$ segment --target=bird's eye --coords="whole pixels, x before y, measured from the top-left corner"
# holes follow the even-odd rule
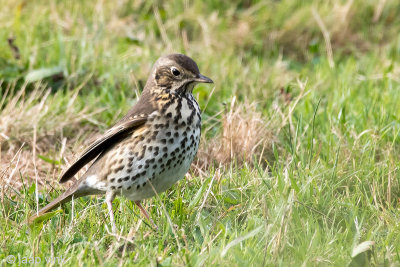
[[[171,71],[174,76],[179,76],[180,74],[180,72],[177,68],[173,67],[172,66]]]

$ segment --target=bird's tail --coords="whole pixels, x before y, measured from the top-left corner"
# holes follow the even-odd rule
[[[41,209],[35,214],[31,216],[28,220],[29,223],[31,223],[37,218],[48,212],[49,212],[55,209],[61,205],[68,202],[72,200],[72,197],[76,198],[92,194],[95,192],[88,190],[87,186],[82,184],[75,184],[70,188],[58,197]]]

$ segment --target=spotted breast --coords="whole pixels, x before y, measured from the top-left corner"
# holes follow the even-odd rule
[[[104,168],[107,172],[95,177],[97,179],[90,186],[102,191],[113,191],[117,194],[121,194],[134,201],[151,197],[158,193],[163,192],[184,176],[188,170],[197,152],[201,133],[201,118],[199,106],[191,93],[181,95],[169,93],[164,102],[160,101],[157,109],[148,116],[147,122],[130,136],[109,149],[113,152],[105,155],[104,162],[110,166]]]

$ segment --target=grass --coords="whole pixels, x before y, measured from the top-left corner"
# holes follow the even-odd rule
[[[157,1],[1,1],[0,20],[0,77],[1,81],[0,124],[1,149],[0,154],[1,177],[0,260],[7,267],[7,256],[14,255],[20,260],[38,257],[42,266],[48,257],[62,257],[65,265],[93,265],[228,266],[289,266],[356,266],[373,265],[396,266],[400,264],[400,181],[399,177],[400,144],[399,137],[400,69],[399,3],[395,0],[379,1],[210,1],[185,1],[181,3],[164,3]],[[143,87],[152,64],[159,56],[173,51],[188,54],[197,61],[201,72],[215,80],[215,88],[199,85],[194,92],[203,110],[203,138],[197,160],[186,177],[165,193],[143,202],[160,230],[154,231],[131,202],[122,197],[113,201],[120,239],[106,230],[110,227],[103,198],[85,197],[63,207],[63,212],[33,227],[26,225],[28,216],[64,190],[57,182],[60,175],[88,144],[117,120],[135,103]]]

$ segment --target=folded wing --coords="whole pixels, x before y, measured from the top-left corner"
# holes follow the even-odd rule
[[[101,154],[103,151],[107,150],[110,146],[114,144],[123,138],[129,133],[131,133],[137,128],[145,123],[148,117],[143,115],[138,118],[127,119],[122,121],[111,128],[100,138],[93,143],[83,154],[76,162],[72,164],[68,170],[63,174],[60,180],[60,183],[65,183],[77,173],[81,168]]]

